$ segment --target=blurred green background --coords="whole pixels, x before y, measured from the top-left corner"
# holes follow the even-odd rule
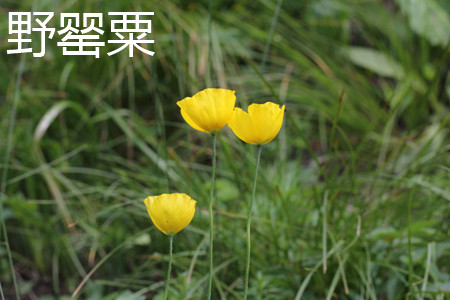
[[[271,101],[287,106],[283,129],[275,140],[264,146],[252,227],[251,299],[445,299],[450,290],[450,142],[449,137],[450,89],[450,1],[444,0],[338,0],[182,1],[2,0],[0,4],[0,159],[1,193],[0,282],[1,299],[69,299],[76,289],[75,299],[161,299],[168,260],[168,239],[153,226],[142,201],[146,196],[169,192],[185,192],[198,201],[194,222],[175,237],[170,299],[205,299],[207,284],[208,217],[207,209],[212,148],[210,136],[194,130],[183,121],[175,102],[210,86],[236,90],[237,105],[245,109],[249,103]],[[47,41],[45,57],[38,58],[28,54],[5,54],[16,45],[8,42],[8,12],[55,12],[48,26],[59,28],[60,13],[104,13],[104,40],[112,39],[107,12],[154,12],[148,49],[156,52],[152,57],[136,51],[132,59],[125,50],[113,56],[105,55],[117,45],[102,46],[100,58],[89,56],[62,56],[59,34]],[[213,299],[242,299],[245,252],[245,222],[254,169],[254,148],[239,141],[227,127],[220,134],[215,212],[215,274],[213,286]],[[39,33],[32,33],[34,51],[39,50]]]

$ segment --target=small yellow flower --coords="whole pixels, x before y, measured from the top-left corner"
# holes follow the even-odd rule
[[[150,196],[145,199],[144,202],[147,208],[148,213],[155,226],[162,232],[167,235],[171,236],[177,233],[187,226],[191,221],[195,213],[195,209],[196,201],[184,193],[174,193],[172,194],[164,194],[157,196]]]
[[[248,113],[239,108],[235,108],[233,115],[228,125],[236,135],[239,138],[245,142],[250,144],[261,145],[269,142],[274,139],[280,130],[282,125],[284,115],[285,105],[280,108],[280,106],[272,102],[267,102],[263,104],[251,104],[248,108]]]
[[[182,100],[177,102],[177,104],[181,109],[182,116],[187,123],[196,130],[209,133],[215,133],[224,127],[229,121],[233,113],[233,109],[236,101],[235,91],[218,88],[208,88],[197,93],[192,97],[187,97]]]

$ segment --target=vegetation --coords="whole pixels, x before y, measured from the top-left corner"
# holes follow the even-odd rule
[[[182,191],[197,200],[197,211],[192,223],[175,237],[169,299],[205,299],[208,273],[208,209],[212,148],[210,136],[193,130],[183,120],[175,102],[210,86],[236,90],[237,106],[246,109],[250,103],[270,101],[287,105],[284,124],[279,136],[263,148],[252,222],[252,257],[249,288],[249,299],[443,299],[450,294],[450,142],[449,137],[450,95],[450,3],[445,0],[424,0],[210,1],[19,1],[2,0],[0,16],[0,158],[1,178],[0,299],[69,299],[73,293],[75,299],[159,299],[163,296],[170,240],[153,226],[142,201],[149,195]],[[8,42],[8,11],[54,11],[55,16],[47,26],[59,28],[59,15],[64,12],[103,12],[105,20],[103,40],[113,39],[106,11],[154,11],[151,37],[156,43],[147,45],[156,55],[149,56],[136,51],[132,59],[125,50],[112,56],[105,55],[115,47],[107,43],[98,59],[91,56],[62,56],[59,33],[46,42],[46,55],[40,58],[27,54],[5,54],[15,44]],[[245,225],[255,166],[255,147],[242,143],[227,127],[219,133],[216,182],[213,299],[242,299],[246,249]],[[33,32],[33,48],[39,49],[39,32]]]

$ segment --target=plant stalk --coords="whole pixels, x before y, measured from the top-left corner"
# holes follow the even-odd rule
[[[166,283],[165,286],[164,299],[167,300],[168,296],[169,283],[170,279],[172,263],[173,251],[173,236],[169,236],[169,245],[170,243],[169,249],[170,247],[169,254],[169,263],[168,267]]]
[[[210,191],[209,213],[210,231],[209,237],[210,242],[209,249],[209,269],[208,292],[208,300],[212,299],[211,298],[212,290],[213,264],[213,244],[214,222],[213,212],[214,192],[215,181],[216,163],[216,154],[217,134],[213,134],[213,148],[212,169]]]
[[[245,274],[244,298],[244,300],[247,299],[248,291],[249,271],[250,267],[251,251],[251,220],[256,191],[256,187],[259,168],[262,149],[262,145],[257,145],[257,157],[254,177],[253,186],[252,196],[249,204],[247,222],[247,258]]]

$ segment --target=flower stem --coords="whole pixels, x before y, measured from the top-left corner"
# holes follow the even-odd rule
[[[413,196],[415,192],[415,184],[410,192],[410,193],[408,201],[408,214],[407,212],[408,220],[407,242],[408,244],[408,269],[409,273],[408,280],[410,291],[412,293],[414,293],[413,277],[414,275],[413,267],[412,246],[411,240],[412,236],[411,229],[411,218],[412,202]]]
[[[249,204],[247,222],[247,259],[245,275],[244,299],[244,300],[247,299],[248,290],[249,272],[250,267],[251,247],[251,240],[250,236],[251,232],[251,219],[256,191],[256,187],[259,167],[260,163],[260,159],[262,150],[262,146],[258,144],[257,149],[257,158],[255,172],[254,176],[252,196]]]
[[[210,193],[209,214],[210,230],[209,239],[210,243],[209,252],[209,270],[208,293],[208,299],[211,300],[212,288],[213,266],[213,234],[214,230],[213,211],[214,190],[215,182],[216,160],[216,151],[217,135],[213,133],[213,148],[212,169],[211,180]]]
[[[166,300],[168,296],[168,292],[170,277],[172,264],[173,250],[173,236],[169,236],[169,242],[170,246],[169,255],[169,262],[167,276],[165,287],[164,298]]]

